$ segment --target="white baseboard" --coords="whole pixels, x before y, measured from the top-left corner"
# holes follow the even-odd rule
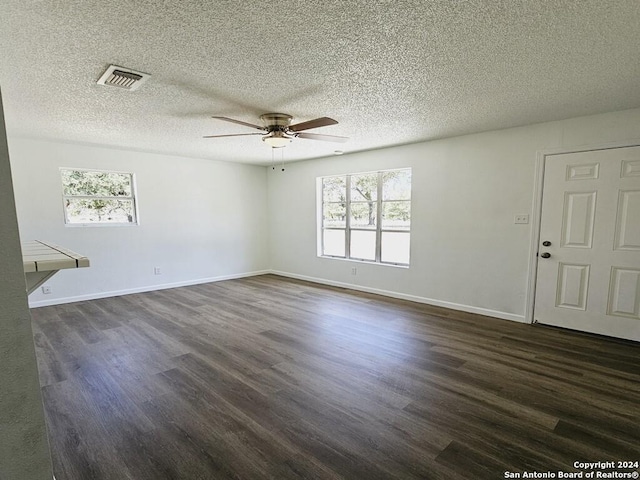
[[[277,275],[338,287],[371,293],[430,305],[487,316],[524,323],[527,323],[524,315],[520,315],[478,307],[439,300],[396,292],[357,285],[348,283],[340,282],[286,272],[272,270],[270,273]]]
[[[165,284],[151,285],[136,288],[104,292],[100,292],[70,297],[58,298],[49,300],[29,301],[29,307],[34,308],[98,299],[118,296],[180,287],[208,283],[254,276],[268,274],[272,272],[268,270],[248,272],[243,273],[185,281]]]
[[[94,293],[70,297],[58,298],[49,300],[29,301],[30,308],[35,308],[118,296],[180,287],[269,274],[273,274],[321,284],[360,291],[447,308],[455,310],[519,322],[527,323],[524,315],[520,315],[483,308],[412,295],[391,291],[313,277],[275,270],[263,270],[250,272],[164,284],[154,285],[122,290]]]

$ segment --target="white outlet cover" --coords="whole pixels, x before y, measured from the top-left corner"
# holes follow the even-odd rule
[[[516,215],[514,218],[514,223],[517,224],[528,224],[529,222],[529,215],[527,214],[522,214],[520,215]]]

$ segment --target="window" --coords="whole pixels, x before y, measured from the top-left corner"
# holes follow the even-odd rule
[[[137,224],[134,177],[132,173],[127,173],[72,169],[61,169],[61,174],[63,189],[63,202],[65,218],[65,223],[71,225],[128,225]]]
[[[403,169],[378,172],[326,177],[319,179],[318,184],[321,209],[320,216],[321,222],[319,244],[320,255],[389,264],[408,265],[410,248],[411,186],[411,169]]]

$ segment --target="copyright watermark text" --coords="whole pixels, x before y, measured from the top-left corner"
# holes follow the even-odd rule
[[[640,474],[638,470],[640,467],[640,461],[597,461],[593,462],[583,461],[575,461],[571,466],[578,471],[549,470],[547,471],[505,471],[502,478],[509,479],[636,479],[640,478]]]

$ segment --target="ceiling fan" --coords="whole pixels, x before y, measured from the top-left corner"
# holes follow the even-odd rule
[[[262,140],[268,145],[273,148],[280,148],[286,146],[292,139],[296,138],[338,142],[346,142],[348,137],[310,133],[304,131],[307,130],[337,124],[336,120],[326,117],[319,118],[291,125],[293,117],[289,115],[280,113],[266,113],[259,117],[263,124],[263,126],[253,124],[239,120],[221,116],[213,116],[212,118],[245,126],[262,131],[259,133],[248,133],[205,136],[204,138],[216,138],[238,136],[262,135]]]

